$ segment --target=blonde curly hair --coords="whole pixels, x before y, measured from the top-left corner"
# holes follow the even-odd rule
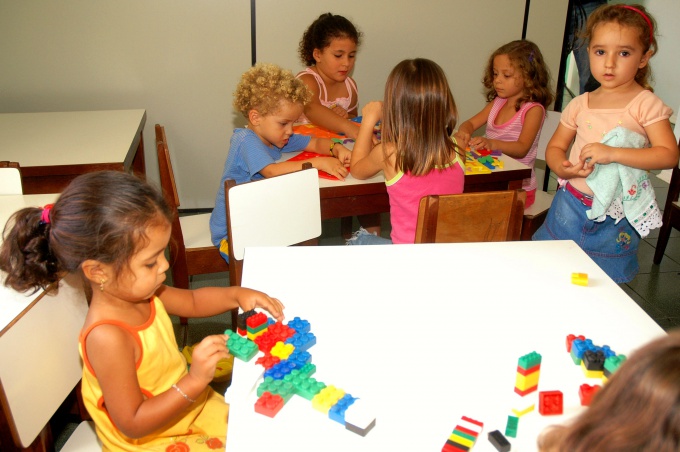
[[[234,96],[233,107],[247,118],[249,110],[256,109],[262,116],[278,111],[280,100],[286,100],[292,103],[304,106],[310,102],[312,93],[300,79],[295,78],[291,71],[282,68],[274,64],[264,63],[258,63],[243,74],[233,94]]]

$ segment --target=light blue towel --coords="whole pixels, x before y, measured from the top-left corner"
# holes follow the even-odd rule
[[[626,166],[616,163],[609,164],[596,164],[592,173],[586,178],[586,182],[594,194],[592,208],[587,212],[588,218],[597,221],[603,221],[606,214],[619,221],[625,216],[642,237],[646,237],[651,229],[661,226],[661,215],[657,205],[653,188],[649,179],[647,171]],[[642,148],[646,146],[646,138],[642,135],[625,128],[618,126],[605,135],[601,142],[611,147]]]

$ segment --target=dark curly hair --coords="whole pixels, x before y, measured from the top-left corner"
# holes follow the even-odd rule
[[[501,55],[507,55],[513,66],[523,77],[525,94],[516,102],[515,109],[519,110],[522,104],[529,102],[537,102],[547,108],[555,98],[550,86],[550,74],[544,59],[538,47],[533,42],[526,40],[516,40],[502,46],[493,53],[488,60],[483,79],[486,99],[490,102],[498,96],[493,84],[494,78],[493,66],[495,57]]]
[[[354,41],[358,49],[361,42],[362,33],[358,31],[354,25],[349,20],[342,16],[330,13],[326,13],[319,16],[308,28],[304,33],[299,45],[299,57],[305,66],[311,66],[315,65],[315,60],[313,56],[314,49],[323,49],[329,46],[332,39],[339,38],[348,38]]]
[[[72,181],[48,212],[49,221],[43,221],[43,207],[28,207],[14,213],[6,225],[3,234],[3,242],[0,248],[0,269],[7,274],[4,284],[18,291],[45,289],[70,272],[82,274],[80,264],[89,259],[112,265],[118,271],[127,266],[131,257],[146,243],[146,231],[149,226],[165,223],[170,224],[174,214],[161,192],[133,175],[116,171],[104,171],[83,174]]]

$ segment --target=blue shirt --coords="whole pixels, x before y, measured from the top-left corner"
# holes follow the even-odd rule
[[[303,135],[294,134],[290,136],[288,143],[281,149],[274,146],[267,146],[252,130],[244,128],[235,129],[230,142],[230,148],[218,189],[215,202],[215,207],[211,215],[210,222],[211,238],[214,245],[219,248],[221,240],[228,238],[227,231],[224,182],[229,179],[233,179],[237,184],[265,178],[260,171],[267,166],[279,160],[284,152],[292,152],[304,150],[309,144],[311,137]]]

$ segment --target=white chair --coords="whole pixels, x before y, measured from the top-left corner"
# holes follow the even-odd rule
[[[320,196],[318,178],[318,171],[305,163],[305,169],[299,171],[270,178],[236,185],[233,180],[225,181],[225,198],[229,240],[230,274],[230,286],[240,286],[245,248],[255,246],[287,246],[315,239],[321,235]]]
[[[543,191],[537,188],[534,203],[529,207],[525,209],[522,229],[521,240],[531,240],[531,237],[542,224],[552,203],[554,196],[546,191],[548,185],[550,172],[547,163],[545,163],[545,154],[547,145],[559,124],[561,113],[553,111],[546,111],[546,115],[539,139],[538,144],[536,161],[543,161],[545,164],[545,170],[543,178]],[[535,168],[537,175],[540,171]],[[539,180],[537,185],[542,185]]]
[[[3,433],[1,437],[3,451],[19,450],[30,447],[32,451],[54,450],[49,424],[50,419],[80,381],[82,374],[82,365],[78,350],[78,338],[88,310],[87,302],[79,280],[72,277],[62,280],[57,294],[42,294],[11,324],[0,333],[0,396],[0,415]],[[76,439],[81,446],[74,451],[102,450],[90,421],[80,422],[78,436],[66,443],[75,444]]]
[[[23,190],[20,167],[18,163],[5,161],[0,161],[0,195],[14,195],[23,194]]]

